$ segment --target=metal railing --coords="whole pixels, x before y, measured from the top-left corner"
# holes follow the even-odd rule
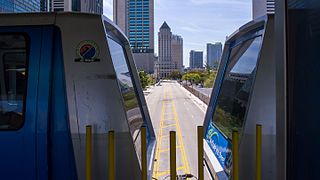
[[[180,179],[195,178],[199,180],[204,180],[203,153],[203,127],[198,125],[197,130],[197,138],[198,166],[198,177],[190,174],[177,175],[176,166],[176,131],[170,131],[170,176],[171,180]],[[115,157],[115,131],[108,131],[108,138],[109,142],[108,147],[108,154],[109,176],[109,180],[116,180]],[[256,125],[256,143],[255,166],[255,180],[261,180],[261,175],[262,135],[262,125]],[[239,180],[239,153],[238,145],[239,147],[238,135],[238,131],[233,131],[232,136],[232,180]],[[86,126],[86,180],[92,180],[92,126]],[[147,136],[146,127],[142,125],[141,130],[141,158],[142,176],[142,180],[147,180]]]

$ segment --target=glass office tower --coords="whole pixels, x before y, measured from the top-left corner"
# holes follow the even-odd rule
[[[0,3],[0,13],[17,12],[17,13],[22,12],[39,12],[41,7],[40,3],[43,2],[40,0],[1,0]]]
[[[154,64],[153,60],[154,58],[154,0],[114,0],[114,16],[113,20],[121,29],[125,33],[129,40],[133,52],[135,62],[138,69],[142,69],[148,73],[152,73]]]
[[[189,64],[190,68],[202,68],[203,66],[203,51],[198,51],[192,50],[190,51]]]

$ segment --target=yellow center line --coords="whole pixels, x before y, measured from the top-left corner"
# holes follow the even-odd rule
[[[154,176],[158,177],[159,166],[160,160],[160,154],[159,150],[160,152],[162,137],[161,139],[162,135],[162,127],[163,111],[164,104],[163,102],[162,109],[160,124],[158,137],[158,141],[159,145],[158,143],[157,146],[156,157],[157,161],[154,166],[155,166],[154,169]]]
[[[176,118],[166,118],[168,119],[163,119],[163,121],[174,120]]]
[[[183,161],[185,168],[185,173],[189,174],[190,172],[187,159],[184,146],[183,143],[181,132],[180,126],[179,123],[177,116],[175,105],[173,101],[172,100],[172,104],[174,111],[174,116],[176,120],[177,132],[177,133],[180,143],[181,148],[180,149],[183,157]],[[172,91],[170,87],[169,91],[170,89],[170,94],[172,97]]]
[[[161,128],[168,128],[166,127],[176,126],[176,124],[172,124],[170,125],[164,126]]]
[[[175,113],[172,112],[168,112],[170,113],[166,113],[163,115],[170,115]]]
[[[162,136],[162,138],[166,138],[170,136],[171,135],[164,135],[166,136]]]
[[[161,150],[160,149],[160,153],[165,152],[170,150],[170,148],[165,149]],[[181,148],[181,146],[176,146],[176,149]]]
[[[184,147],[180,128],[178,120],[175,106],[173,101],[167,102],[163,101],[162,108],[160,124],[159,132],[158,137],[158,142],[156,150],[156,158],[157,160],[154,166],[154,170],[153,174],[156,179],[160,176],[167,174],[170,172],[169,170],[164,172],[159,173],[160,161],[160,154],[164,152],[169,151],[169,149],[167,149],[161,150],[162,140],[162,138],[166,138],[170,135],[166,135],[162,136],[163,131],[163,127],[164,128],[172,126],[176,126],[176,129],[179,143],[176,147],[177,149],[179,148],[181,152],[183,162],[183,166],[177,168],[177,171],[183,169],[184,169],[185,173],[190,173],[190,172]],[[167,88],[166,86],[164,89],[164,93],[163,97],[164,101],[168,96],[172,98],[173,97],[171,87]],[[164,116],[168,114],[165,113],[166,110],[170,110],[172,108],[173,111],[169,114],[174,114],[174,118],[169,118],[165,119]],[[177,121],[175,122],[177,123],[165,126],[163,124],[164,119],[165,120],[169,120],[171,119]],[[172,107],[171,108],[167,108],[170,107]]]
[[[159,174],[159,176],[166,175],[164,174],[169,174],[170,170],[166,170],[168,171],[165,171]],[[186,167],[183,166],[179,167],[176,169],[177,171],[185,168]]]
[[[155,166],[154,169],[154,177],[155,175],[157,180],[159,175],[160,158],[160,151],[162,139],[162,128],[163,124],[164,114],[165,104],[166,104],[163,100],[162,107],[161,117],[160,124],[158,137],[158,141],[156,155],[157,161],[154,166]],[[166,98],[166,94],[167,88],[164,88],[164,92],[163,96],[164,100]]]

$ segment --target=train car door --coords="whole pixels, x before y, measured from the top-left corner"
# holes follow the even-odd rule
[[[49,90],[49,81],[45,84],[41,83],[50,77],[49,69],[42,68],[40,73],[40,67],[47,66],[51,68],[48,63],[51,59],[52,47],[50,47],[52,29],[48,27],[0,28],[0,122],[0,175],[1,179],[44,179],[47,175],[47,135],[48,108]]]

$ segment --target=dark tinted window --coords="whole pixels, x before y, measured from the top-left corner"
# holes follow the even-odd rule
[[[257,59],[259,53],[261,41],[261,37],[257,37],[254,39],[248,40],[239,44],[231,49],[230,57],[229,58],[224,77],[215,108],[212,119],[212,121],[230,140],[232,137],[232,131],[237,130],[241,136],[241,134],[246,112],[248,105],[249,96],[252,89],[253,83],[255,76],[256,71]]]
[[[27,49],[26,40],[23,35],[0,35],[0,89],[1,93],[0,100],[0,130],[12,130],[19,129],[22,125],[24,121],[24,111],[26,90],[27,74],[26,70],[27,56]]]
[[[130,131],[132,135],[135,145],[137,153],[140,155],[140,138],[138,137],[140,134],[140,128],[143,123],[143,119],[142,116],[137,97],[136,96],[133,85],[133,81],[132,76],[128,68],[125,52],[122,46],[113,40],[108,37],[108,42],[112,59],[117,76],[118,80],[119,87],[120,87],[125,107],[127,115]]]
[[[319,167],[318,157],[314,155],[319,152],[320,142],[317,138],[319,134],[320,121],[319,120],[320,92],[320,44],[320,0],[288,0],[283,3],[287,3],[286,14],[285,18],[287,19],[286,24],[286,47],[284,50],[287,60],[285,65],[286,69],[286,96],[287,100],[286,108],[287,112],[286,129],[281,130],[280,134],[286,132],[286,136],[288,144],[286,148],[287,152],[286,162],[287,170],[287,179],[293,180],[308,179],[319,179],[318,171]],[[282,45],[282,41],[275,40],[278,43]],[[278,31],[279,35],[284,31]],[[278,149],[285,148],[285,145]],[[283,19],[281,17],[277,19]]]

